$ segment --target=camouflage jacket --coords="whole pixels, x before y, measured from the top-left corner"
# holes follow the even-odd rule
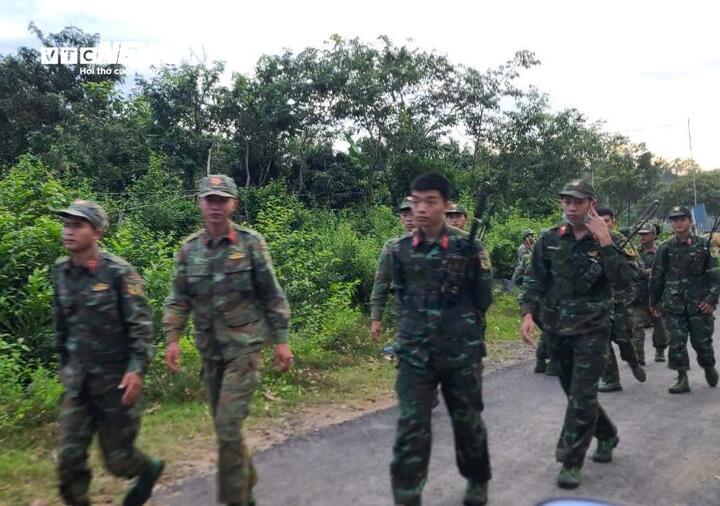
[[[639,252],[639,255],[643,265],[643,270],[635,287],[635,293],[634,304],[648,306],[649,302],[649,281],[650,275],[645,272],[653,267],[656,257],[657,249],[654,245],[651,249],[644,249]]]
[[[521,250],[524,252],[522,256],[518,256],[518,263],[517,263],[512,275],[511,280],[515,286],[522,287],[523,283],[523,278],[528,267],[529,266],[532,252],[524,243],[518,250],[518,255],[520,254],[520,248],[524,248]]]
[[[518,247],[517,249],[516,256],[516,265],[522,263],[522,262],[526,257],[526,256],[530,254],[533,248],[529,248],[525,243],[526,242],[522,242]]]
[[[64,385],[68,391],[79,391],[87,375],[109,375],[130,372],[144,374],[154,353],[152,317],[144,295],[142,278],[131,265],[122,259],[102,251],[98,260],[90,263],[88,267],[74,267],[67,256],[57,259],[52,272],[52,280],[54,287],[54,308],[56,348],[60,356],[61,376]]]
[[[637,283],[641,278],[643,273],[644,265],[640,256],[632,244],[627,242],[625,236],[612,230],[610,233],[613,240],[618,249],[624,244],[626,244],[622,251],[629,264],[635,273],[634,282],[629,284],[617,284],[613,286],[614,297],[614,301],[616,305],[630,306],[635,298],[635,291]]]
[[[476,363],[485,353],[484,341],[485,313],[492,302],[492,269],[489,256],[480,242],[476,240],[474,252],[469,249],[468,233],[452,227],[446,227],[435,242],[427,243],[420,229],[388,243],[381,254],[376,282],[386,283],[390,279],[399,304],[399,326],[395,348],[397,356],[419,366],[425,366],[431,358],[440,367],[453,367]],[[376,287],[370,309],[374,316],[381,314],[384,304],[377,294],[384,289]]]
[[[720,267],[716,258],[709,255],[705,238],[691,234],[685,242],[674,237],[663,243],[658,249],[649,284],[650,296],[650,306],[659,306],[664,313],[697,315],[700,311],[697,306],[703,301],[717,306],[720,289]]]
[[[188,318],[192,312],[197,347],[205,358],[230,359],[250,350],[258,349],[268,341],[274,344],[289,342],[290,311],[286,297],[276,278],[266,243],[259,233],[231,222],[227,235],[217,240],[212,240],[203,229],[192,235],[184,241],[175,259],[175,271],[170,293],[166,301],[163,326],[168,342],[176,342],[185,332]]]
[[[380,262],[376,271],[370,300],[371,312],[371,320],[382,320],[383,312],[390,294],[396,295],[395,289],[392,278],[393,272],[393,257],[391,253],[395,244],[402,238],[400,237],[389,239],[383,246],[380,257]],[[394,310],[396,314],[399,312],[399,302],[395,296]]]
[[[636,280],[638,271],[632,267],[617,244],[602,246],[589,234],[576,241],[571,225],[566,224],[544,231],[534,246],[530,264],[523,281],[522,314],[530,313],[550,332],[563,335],[585,334],[609,328],[614,304],[613,297],[615,289],[624,290]]]

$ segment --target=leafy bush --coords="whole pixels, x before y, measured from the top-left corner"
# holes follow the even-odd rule
[[[196,200],[193,194],[184,191],[182,180],[167,169],[165,159],[162,155],[152,154],[149,161],[148,171],[140,178],[134,182],[122,199],[109,199],[104,203],[111,218],[116,218],[121,224],[128,217],[137,223],[142,225],[152,232],[170,234],[174,237],[181,238],[190,234],[200,227],[202,223],[197,209]]]
[[[58,404],[62,388],[55,374],[43,365],[37,361],[28,362],[25,358],[31,351],[21,338],[10,342],[0,336],[0,386],[0,434],[23,429],[53,420],[57,414]]]
[[[204,388],[201,376],[202,365],[200,355],[191,336],[180,340],[182,373],[176,374],[168,370],[164,363],[165,343],[158,343],[155,357],[147,373],[145,389],[147,397],[151,401],[175,402],[179,403],[203,399]]]
[[[61,227],[59,221],[51,216],[52,211],[66,205],[71,198],[71,194],[49,175],[48,171],[40,162],[29,156],[21,159],[0,182],[0,335],[4,334],[9,342],[25,342],[21,355],[24,360],[40,359],[47,364],[52,356],[51,332],[50,327],[52,293],[48,277],[49,267],[63,252],[59,239]]]
[[[537,237],[541,231],[554,225],[558,220],[559,216],[550,216],[540,219],[528,218],[514,212],[506,218],[493,224],[485,239],[485,245],[490,253],[496,277],[506,279],[511,277],[516,264],[518,246],[521,244],[523,231],[527,229],[533,230]]]

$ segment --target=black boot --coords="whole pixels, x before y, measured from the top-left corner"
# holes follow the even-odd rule
[[[165,464],[162,460],[151,459],[147,469],[142,472],[137,478],[134,483],[129,489],[123,501],[123,506],[140,506],[146,503],[151,496],[153,488],[163,471]]]
[[[559,369],[555,363],[551,360],[549,360],[545,371],[545,374],[549,376],[559,376],[559,373],[560,375]]]
[[[717,370],[714,366],[710,366],[705,368],[705,374],[706,380],[709,386],[714,387],[718,386],[718,379],[719,379]]]
[[[673,394],[677,394],[686,393],[690,391],[689,382],[688,378],[687,371],[678,371],[678,377],[675,385],[669,388],[669,393]]]
[[[646,381],[647,377],[645,371],[640,363],[635,363],[637,364],[631,365],[631,369],[634,376],[638,381],[642,383]]]

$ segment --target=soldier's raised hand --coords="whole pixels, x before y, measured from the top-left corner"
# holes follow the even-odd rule
[[[612,237],[611,237],[607,226],[604,220],[599,216],[594,208],[591,208],[588,214],[588,218],[586,224],[587,229],[590,231],[601,246],[608,246],[612,244]]]

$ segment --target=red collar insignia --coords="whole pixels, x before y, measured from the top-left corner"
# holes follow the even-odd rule
[[[417,248],[421,243],[425,241],[424,236],[419,228],[414,231],[412,242],[412,247]],[[438,243],[443,250],[449,250],[449,237],[448,232],[444,231]]]
[[[237,230],[231,227],[229,232],[227,236],[228,240],[234,245],[237,244]]]
[[[440,247],[444,250],[448,250],[449,246],[449,237],[447,233],[444,233],[440,241]]]
[[[237,230],[231,225],[227,233],[223,238],[227,239],[231,244],[236,245],[238,241],[237,234]],[[205,232],[204,242],[206,247],[209,246],[210,242],[213,239]]]

